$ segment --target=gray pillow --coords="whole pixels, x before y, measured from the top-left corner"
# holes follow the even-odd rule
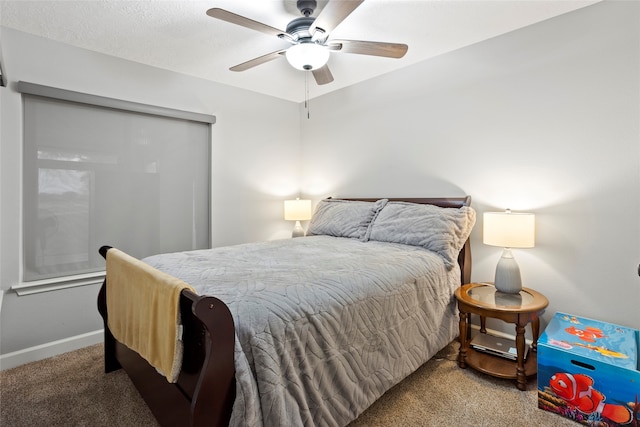
[[[317,205],[308,227],[307,235],[325,235],[337,237],[344,237],[358,239],[362,241],[367,241],[369,235],[371,223],[382,207],[387,203],[387,199],[381,199],[374,202],[354,201],[335,199],[323,199]]]
[[[475,223],[476,213],[471,207],[451,208],[444,208],[432,205],[427,205],[404,202],[389,202],[380,211],[371,227],[370,240],[385,242],[398,243],[421,247],[437,253],[444,259],[446,267],[451,269],[457,262],[459,252],[468,238]]]

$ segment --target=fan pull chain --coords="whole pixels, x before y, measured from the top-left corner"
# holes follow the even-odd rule
[[[307,119],[310,119],[310,109],[309,88],[309,72],[308,70],[305,74],[305,107],[307,111]]]

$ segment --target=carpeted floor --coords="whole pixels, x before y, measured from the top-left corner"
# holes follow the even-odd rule
[[[83,349],[0,372],[0,426],[7,427],[62,426],[119,426],[157,426],[155,419],[124,372],[103,373],[102,344]],[[348,427],[457,426],[486,426],[499,427],[536,426],[560,426],[575,427],[579,424],[537,408],[536,379],[531,380],[527,391],[518,391],[512,381],[496,379],[476,372],[470,369],[462,370],[456,365],[457,343],[452,343],[417,371],[388,392]]]

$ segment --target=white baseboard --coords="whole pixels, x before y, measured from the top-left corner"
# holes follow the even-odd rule
[[[44,359],[99,343],[103,342],[103,330],[99,330],[55,341],[5,354],[0,355],[0,370],[10,369],[24,364]]]

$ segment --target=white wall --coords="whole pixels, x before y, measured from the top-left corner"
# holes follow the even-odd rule
[[[300,133],[297,104],[80,49],[13,30],[1,28],[3,68],[10,85],[0,89],[1,126],[0,167],[0,202],[2,206],[0,217],[0,289],[5,290],[0,325],[0,354],[5,354],[97,330],[103,327],[96,308],[97,285],[19,297],[8,288],[20,281],[20,239],[22,107],[20,94],[15,91],[16,81],[24,81],[125,100],[215,115],[218,121],[212,128],[212,241],[214,246],[289,237],[292,225],[282,219],[282,199],[299,195],[299,167]]]
[[[516,31],[313,100],[313,119],[302,121],[304,172],[303,192],[316,199],[326,196],[437,196],[470,194],[480,216],[471,238],[474,255],[472,279],[476,281],[492,280],[501,249],[482,245],[482,212],[508,208],[537,214],[537,244],[534,249],[513,251],[522,271],[524,285],[540,291],[551,300],[543,324],[558,310],[640,328],[640,279],[637,272],[640,255],[640,4],[636,2],[604,2]]]

